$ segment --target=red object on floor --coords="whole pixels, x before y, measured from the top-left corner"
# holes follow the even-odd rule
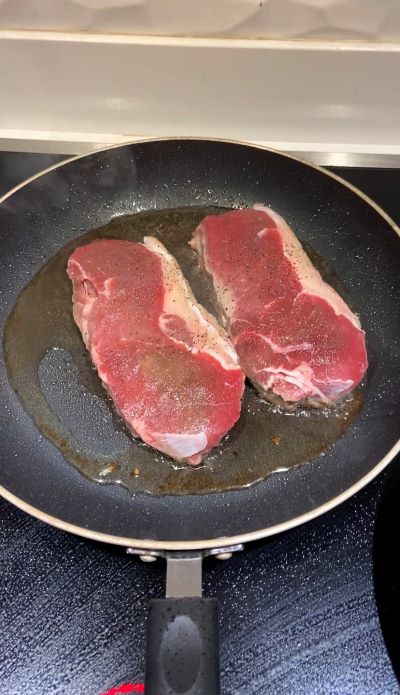
[[[118,686],[112,688],[108,691],[100,694],[103,695],[120,695],[134,693],[144,693],[144,684],[141,683],[137,684],[129,683],[127,684],[122,684]]]

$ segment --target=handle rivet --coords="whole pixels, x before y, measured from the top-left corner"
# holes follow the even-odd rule
[[[224,553],[220,553],[215,556],[218,560],[227,560],[231,558],[233,553],[231,552],[222,552]]]
[[[156,556],[148,554],[142,554],[144,555],[140,555],[140,559],[142,562],[149,563],[155,562],[157,558]]]

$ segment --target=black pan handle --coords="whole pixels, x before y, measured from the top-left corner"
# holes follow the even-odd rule
[[[220,695],[218,608],[217,599],[191,598],[151,599],[147,630],[146,668],[145,677],[145,695]]]

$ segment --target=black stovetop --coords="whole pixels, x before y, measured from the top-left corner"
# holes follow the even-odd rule
[[[270,540],[249,545],[226,563],[210,559],[204,562],[204,594],[219,597],[221,608],[221,658],[224,695],[390,695],[400,692],[395,675],[400,649],[399,574],[394,564],[398,529],[397,504],[400,493],[400,459],[395,460],[383,474],[353,498],[319,519]],[[164,568],[161,561],[147,566],[117,549],[74,537],[43,524],[1,500],[0,524],[2,571],[0,651],[0,694],[10,695],[99,695],[119,684],[143,682],[144,628],[148,598],[164,594]],[[364,190],[400,223],[400,170],[334,169]],[[17,183],[63,157],[52,155],[0,153],[0,195]],[[122,692],[140,692],[137,688],[127,686]]]

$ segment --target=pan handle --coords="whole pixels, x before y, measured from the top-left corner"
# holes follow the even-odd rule
[[[196,598],[176,598],[154,599],[150,601],[150,610],[147,629],[147,639],[145,689],[146,695],[220,695],[220,685],[218,615],[218,604],[217,599]]]

